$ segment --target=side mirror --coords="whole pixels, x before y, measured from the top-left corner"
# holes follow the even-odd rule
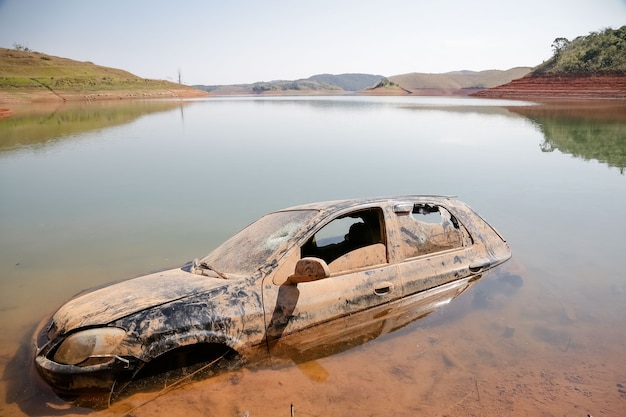
[[[308,282],[330,277],[330,271],[326,262],[320,258],[310,257],[306,257],[299,260],[296,265],[294,274],[288,277],[288,282],[292,284],[297,284],[301,282]]]

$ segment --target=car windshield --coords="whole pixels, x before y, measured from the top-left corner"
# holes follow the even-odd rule
[[[251,275],[265,263],[277,249],[290,239],[319,212],[315,210],[295,210],[270,213],[245,228],[214,250],[200,261],[225,274]]]

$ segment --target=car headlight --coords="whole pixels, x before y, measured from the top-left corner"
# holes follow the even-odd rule
[[[78,364],[95,355],[107,355],[113,353],[124,337],[126,332],[118,328],[96,328],[78,332],[67,337],[61,344],[54,355],[54,360],[59,363],[71,365]]]

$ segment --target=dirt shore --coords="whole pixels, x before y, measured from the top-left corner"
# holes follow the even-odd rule
[[[594,100],[611,99],[626,100],[626,75],[562,76],[535,76],[529,75],[497,87],[478,91],[463,89],[459,90],[433,89],[409,90],[397,87],[368,90],[357,92],[361,95],[418,96],[468,96],[490,98],[536,99],[577,99]],[[183,87],[179,89],[157,90],[146,90],[66,92],[45,90],[0,91],[0,119],[8,117],[14,114],[13,106],[18,104],[75,101],[171,98],[190,98],[229,95],[211,93],[190,87]],[[259,95],[290,95],[289,92],[282,91]],[[303,95],[302,91],[298,91],[297,95]],[[314,95],[325,94],[318,91]]]
[[[534,76],[530,75],[494,88],[482,90],[470,95],[475,97],[498,98],[538,98],[587,99],[626,99],[626,75],[602,75],[580,76]]]
[[[110,100],[125,99],[148,98],[181,98],[204,97],[209,95],[204,91],[192,88],[180,88],[182,89],[154,90],[134,90],[79,92],[69,92],[42,90],[30,91],[26,90],[17,92],[0,91],[0,103],[29,103],[48,102],[71,101]]]
[[[15,91],[0,91],[0,119],[13,115],[15,111],[11,108],[16,105],[20,105],[32,103],[47,103],[77,101],[93,101],[112,100],[135,99],[184,98],[198,98],[210,96],[207,92],[189,87],[185,88],[162,90],[153,89],[137,90],[68,92],[44,90],[44,89],[32,91],[27,90]]]

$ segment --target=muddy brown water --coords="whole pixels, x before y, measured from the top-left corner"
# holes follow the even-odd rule
[[[397,415],[470,416],[626,416],[626,278],[622,264],[626,201],[626,127],[624,103],[596,106],[574,102],[540,107],[532,103],[469,99],[336,97],[332,98],[217,99],[177,102],[94,103],[35,109],[1,121],[0,137],[0,416],[102,415],[241,416]],[[504,267],[481,280],[449,304],[399,330],[338,353],[327,352],[316,360],[273,367],[239,368],[211,378],[174,384],[166,378],[105,408],[81,407],[57,397],[31,372],[30,339],[34,326],[66,299],[84,288],[181,264],[208,251],[249,222],[268,211],[305,202],[339,198],[409,193],[457,194],[495,226],[508,240],[515,256]]]

